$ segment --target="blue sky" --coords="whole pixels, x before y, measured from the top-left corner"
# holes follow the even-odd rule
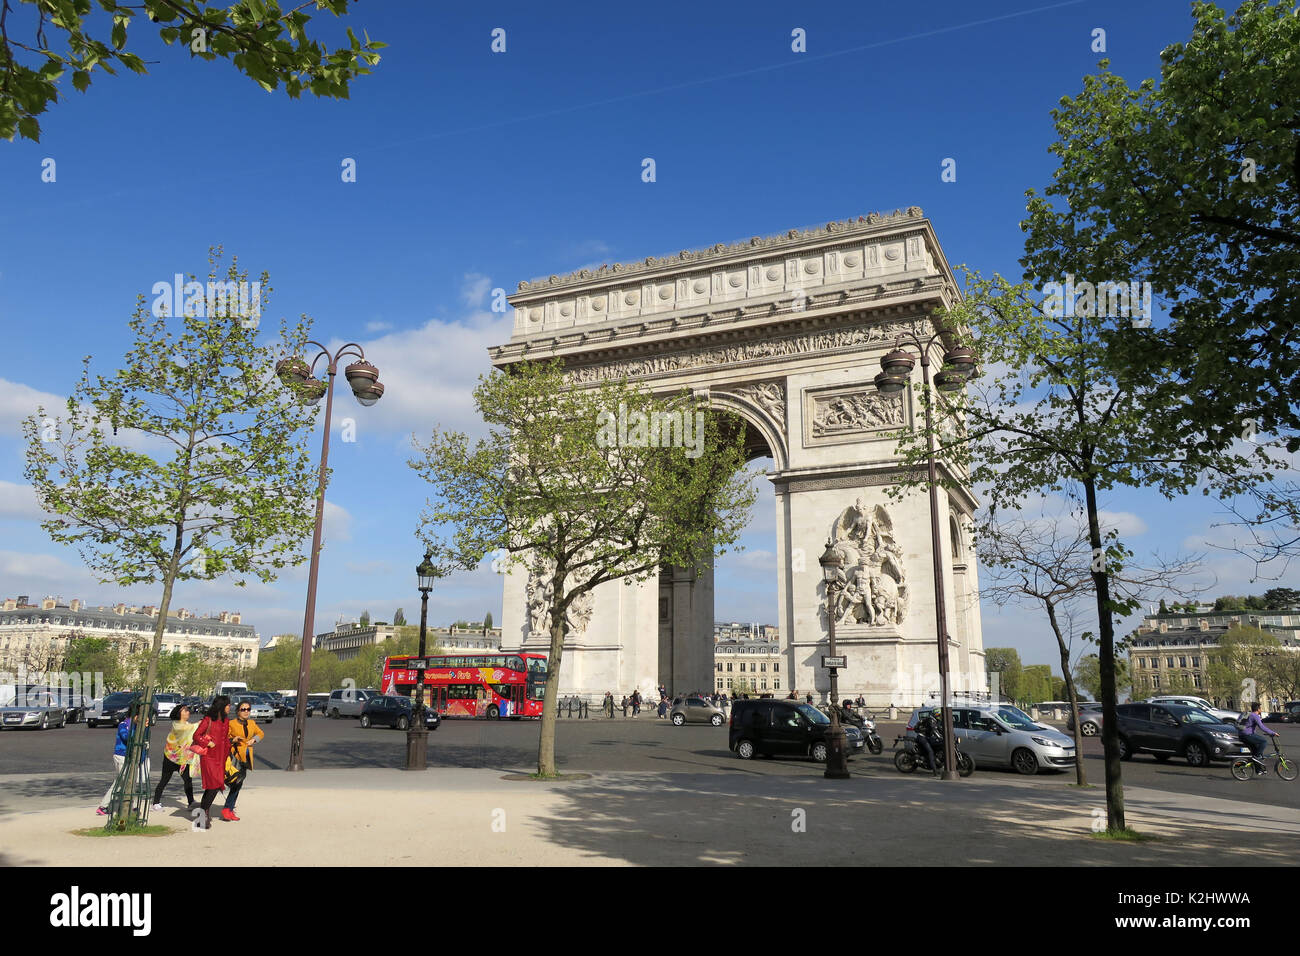
[[[137,296],[175,272],[205,272],[207,247],[218,242],[255,272],[270,271],[274,290],[268,316],[310,314],[318,339],[361,342],[389,390],[381,404],[365,410],[341,393],[334,419],[355,418],[357,442],[334,442],[317,631],[368,608],[377,620],[419,607],[412,572],[420,557],[413,534],[426,489],[405,464],[410,433],[425,435],[433,423],[476,430],[469,388],[489,367],[485,348],[509,338],[510,318],[489,311],[490,289],[604,262],[627,261],[911,205],[925,209],[950,262],[1016,275],[1025,189],[1049,182],[1050,109],[1096,66],[1092,30],[1102,27],[1114,69],[1134,83],[1158,72],[1160,50],[1190,33],[1189,5],[1174,2],[989,0],[981,4],[827,4],[808,9],[773,3],[614,5],[486,4],[466,11],[395,1],[359,4],[346,22],[389,44],[373,75],[359,79],[345,103],[267,94],[224,62],[197,62],[138,31],[150,75],[98,75],[86,95],[72,91],[43,118],[43,142],[0,144],[0,315],[8,356],[0,380],[0,595],[55,593],[94,602],[157,603],[158,589],[118,590],[94,583],[74,551],[48,542],[23,479],[18,421],[40,401],[54,403],[70,391],[87,353],[98,370],[114,368],[130,345],[126,324]],[[1118,492],[1104,502],[1131,548],[1165,553],[1227,539],[1211,503]],[[759,500],[742,555],[719,562],[717,619],[776,621],[772,498],[769,491]],[[226,582],[184,585],[173,603],[202,611],[241,610],[263,635],[301,631],[305,569],[241,591]],[[431,599],[431,620],[500,618],[500,579],[485,569],[444,580]],[[984,644],[1016,646],[1027,662],[1056,663],[1055,646],[1040,613],[984,608]],[[1249,562],[1212,550],[1206,568],[1216,593],[1251,591]],[[957,182],[940,182],[941,161],[957,160]],[[491,30],[506,30],[506,53],[491,53]],[[41,182],[41,162],[56,161],[57,182]],[[807,53],[790,49],[795,28],[806,30]],[[641,182],[645,157],[656,161],[657,182]],[[339,176],[346,157],[356,161],[356,183]],[[342,25],[316,18],[327,36],[341,36]]]

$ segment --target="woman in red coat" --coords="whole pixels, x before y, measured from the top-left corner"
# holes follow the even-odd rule
[[[225,789],[225,767],[230,748],[229,741],[229,714],[230,700],[228,696],[220,695],[214,699],[211,707],[195,731],[192,746],[200,755],[202,785],[204,790],[201,804],[205,829],[210,828],[210,810],[217,794]]]

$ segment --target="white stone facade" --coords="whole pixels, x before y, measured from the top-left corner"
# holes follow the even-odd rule
[[[755,456],[770,455],[776,500],[778,625],[787,652],[782,685],[826,694],[830,679],[819,663],[828,646],[825,591],[818,559],[829,539],[838,539],[854,561],[864,599],[840,605],[849,616],[837,626],[838,653],[849,657],[838,686],[862,693],[872,707],[916,705],[939,687],[929,501],[923,492],[892,501],[886,494],[897,476],[897,450],[887,433],[910,426],[921,408],[911,393],[921,388],[921,369],[914,369],[913,389],[891,399],[873,389],[880,358],[905,331],[926,339],[935,331],[932,314],[957,300],[956,285],[929,222],[916,208],[779,236],[519,285],[511,342],[490,351],[495,365],[562,356],[576,384],[627,375],[664,394],[690,390],[714,408],[734,412],[748,423]],[[647,693],[662,683],[674,691],[714,688],[712,570],[664,569],[658,580],[603,584],[571,623],[561,671],[561,694]],[[969,521],[976,504],[968,494],[949,495],[939,489],[939,529],[953,688],[985,689],[975,558],[970,552]],[[517,569],[505,581],[502,648],[547,649],[550,639],[533,628],[547,598]],[[869,534],[876,524],[888,528],[889,544]],[[940,340],[931,346],[936,369],[944,347]],[[856,540],[848,531],[861,514]]]

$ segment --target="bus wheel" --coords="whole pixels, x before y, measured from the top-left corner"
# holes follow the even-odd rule
[[[490,705],[487,709],[486,716],[490,719],[497,719],[499,716],[499,708],[495,705]]]

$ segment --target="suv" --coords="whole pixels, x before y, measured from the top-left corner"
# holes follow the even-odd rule
[[[379,696],[378,691],[374,689],[361,689],[350,688],[346,689],[336,689],[331,692],[326,711],[327,715],[332,718],[349,717],[359,717],[366,702],[373,697]]]
[[[968,754],[979,768],[1001,767],[1014,769],[1021,774],[1034,775],[1041,769],[1066,770],[1074,767],[1076,760],[1074,740],[1059,731],[1035,722],[1025,713],[1012,705],[1004,703],[983,703],[960,701],[952,708],[955,743],[958,749]],[[915,737],[914,729],[923,713],[936,709],[934,704],[913,710],[904,736]]]
[[[404,731],[409,727],[412,713],[412,703],[410,698],[396,695],[381,695],[370,698],[363,706],[360,717],[360,726],[364,729],[376,724]],[[440,716],[435,709],[427,707],[424,710],[426,727],[431,730],[436,730],[440,725]]]
[[[756,755],[768,756],[787,755],[807,756],[818,762],[826,762],[829,750],[827,741],[831,726],[829,718],[812,705],[798,701],[767,699],[742,699],[734,702],[729,723],[729,749],[743,759],[751,759]],[[861,745],[860,734],[856,747],[846,730],[846,755],[851,756]]]
[[[1213,759],[1228,759],[1252,752],[1241,739],[1235,727],[1226,724],[1198,707],[1167,703],[1142,702],[1119,705],[1117,711],[1120,753],[1121,759],[1128,760],[1138,753],[1149,752],[1161,763],[1176,755],[1184,757],[1190,767],[1204,767]]]
[[[1102,722],[1102,704],[1098,701],[1080,701],[1078,707],[1080,722],[1080,733],[1086,737],[1093,737],[1100,733]],[[1073,713],[1067,715],[1066,730],[1072,734],[1074,729]]]
[[[1242,719],[1240,713],[1216,708],[1203,698],[1180,695],[1163,695],[1148,698],[1144,703],[1153,704],[1172,704],[1197,708],[1226,723],[1234,724]]]
[[[688,722],[703,722],[710,723],[716,727],[721,727],[726,718],[723,711],[709,701],[697,696],[688,696],[672,706],[670,714],[670,721],[676,726],[681,726]]]

